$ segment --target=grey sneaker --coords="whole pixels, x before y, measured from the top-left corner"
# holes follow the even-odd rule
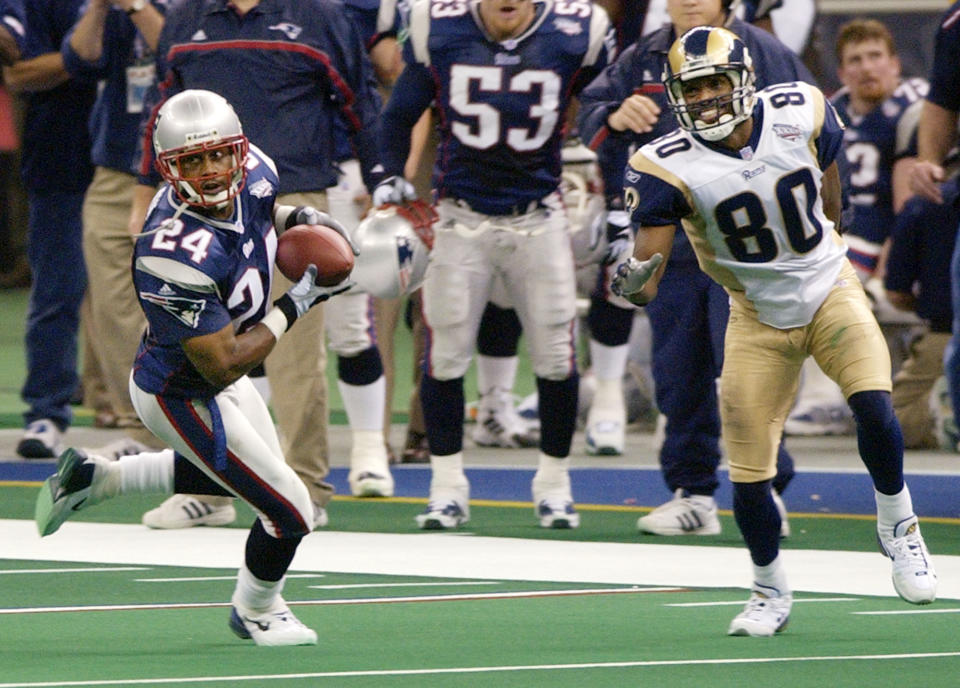
[[[105,458],[91,455],[79,449],[69,448],[59,457],[57,473],[46,479],[38,496],[35,508],[35,519],[40,536],[52,535],[74,513],[99,502],[106,498],[105,486],[111,462]]]

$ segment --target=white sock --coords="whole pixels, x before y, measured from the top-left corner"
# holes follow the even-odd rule
[[[886,495],[875,490],[875,497],[877,508],[878,529],[886,529],[892,532],[893,528],[902,521],[914,515],[912,500],[908,487],[905,483],[903,489],[897,495]]]
[[[774,588],[779,591],[782,595],[789,594],[790,590],[779,554],[771,563],[765,566],[760,566],[754,565],[754,578],[755,582],[761,585]]]
[[[538,467],[533,480],[539,484],[554,484],[569,488],[570,483],[568,470],[570,463],[570,456],[560,458],[554,457],[539,451],[538,460]]]
[[[382,460],[383,468],[387,467],[388,458],[382,432],[378,430],[354,430],[352,434],[351,463],[352,468],[355,457],[364,459],[364,469],[382,468],[380,466],[371,466],[372,459],[376,458],[378,463]]]
[[[155,452],[146,452],[134,455],[124,456],[112,464],[117,467],[119,476],[118,494],[152,494],[157,493],[172,494],[174,489],[174,452],[171,448]]]
[[[368,385],[352,385],[338,379],[338,387],[343,401],[349,424],[352,430],[375,430],[382,433],[384,420],[386,380],[382,374],[378,379]]]
[[[432,492],[436,488],[462,488],[467,486],[468,482],[463,469],[463,452],[458,452],[453,454],[444,456],[431,455],[430,460],[432,472],[430,488]]]
[[[477,381],[478,393],[483,396],[498,388],[509,392],[513,390],[518,364],[518,356],[496,357],[477,354],[476,359]]]
[[[272,610],[278,603],[285,581],[285,577],[275,582],[261,580],[254,576],[244,563],[238,571],[237,583],[232,598],[232,604],[245,610],[256,612],[266,612]]]
[[[590,368],[598,383],[598,393],[601,381],[613,380],[620,384],[625,371],[629,352],[629,344],[613,346],[604,345],[590,338],[589,342]]]

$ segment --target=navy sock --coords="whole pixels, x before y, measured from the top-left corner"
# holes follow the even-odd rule
[[[430,450],[433,455],[444,456],[460,452],[462,448],[464,413],[463,377],[442,381],[424,373],[421,382],[420,396]]]
[[[899,493],[904,486],[903,473],[903,456],[904,446],[901,428],[893,410],[890,392],[873,390],[855,393],[848,400],[856,421],[859,453],[873,481],[875,488],[883,494],[892,495]]]
[[[767,566],[778,556],[781,519],[771,496],[771,480],[755,483],[733,483],[733,507],[735,519],[750,553],[752,562],[758,566]]]
[[[275,582],[281,579],[289,567],[298,546],[302,538],[278,539],[271,536],[265,531],[258,518],[252,526],[246,543],[245,554],[245,562],[247,567],[254,576],[260,580]]]
[[[539,415],[541,420],[541,451],[550,456],[561,458],[568,456],[575,427],[578,401],[579,376],[575,371],[572,376],[563,380],[549,380],[537,377]]]

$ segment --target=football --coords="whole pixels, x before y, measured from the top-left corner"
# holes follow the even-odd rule
[[[297,283],[310,263],[316,265],[318,271],[316,285],[332,286],[341,282],[349,276],[354,266],[354,255],[348,242],[335,229],[322,225],[297,225],[283,232],[279,237],[275,262],[279,270],[288,279]]]

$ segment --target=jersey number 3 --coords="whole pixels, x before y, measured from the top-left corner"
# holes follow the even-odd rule
[[[472,119],[472,123],[454,122],[450,130],[465,145],[482,151],[500,143],[503,127],[500,110],[486,102],[471,101],[471,93],[474,87],[480,92],[498,93],[503,90],[504,70],[498,67],[486,66],[456,65],[451,68],[450,107],[459,114]],[[506,143],[515,150],[521,152],[536,150],[542,147],[553,133],[559,118],[559,101],[561,89],[561,79],[555,72],[546,70],[525,70],[510,78],[506,88],[509,94],[529,93],[539,89],[539,101],[529,107],[528,116],[533,122],[533,127],[507,127],[506,132]]]

